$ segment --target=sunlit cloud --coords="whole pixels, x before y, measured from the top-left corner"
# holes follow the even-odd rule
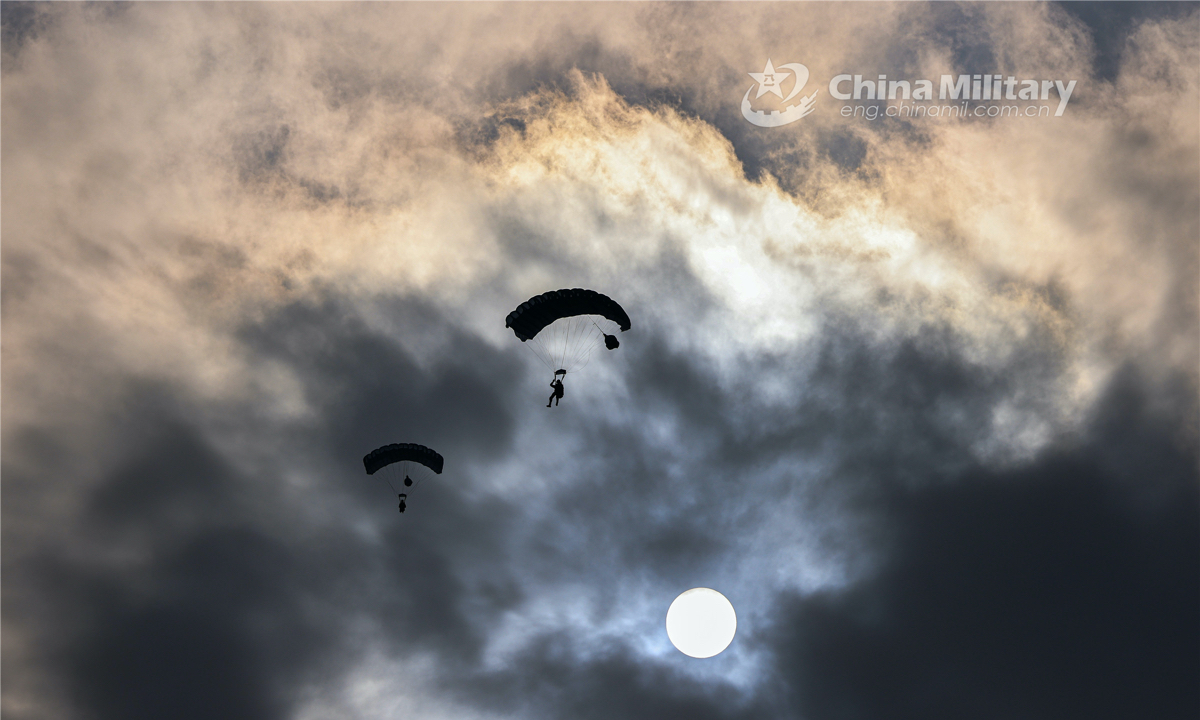
[[[572,703],[620,684],[629,698],[711,702],[713,717],[792,715],[804,703],[779,690],[794,632],[781,598],[837,598],[871,585],[908,546],[909,494],[1028,472],[1089,441],[1131,372],[1164,396],[1193,397],[1197,386],[1197,270],[1200,54],[1194,9],[1131,23],[1111,78],[1102,75],[1095,29],[1061,6],[985,4],[561,4],[245,4],[6,5],[2,101],[6,712],[18,717],[65,715],[69,701],[118,717],[125,674],[108,681],[86,653],[111,652],[156,611],[244,645],[244,705],[266,716],[585,717]],[[1063,117],[909,121],[844,118],[824,83],[839,71],[923,78],[978,70],[1079,81]],[[618,299],[634,320],[620,347],[569,378],[561,408],[545,409],[547,374],[503,322],[518,302],[556,287],[591,287]],[[697,585],[721,590],[738,607],[738,640],[709,666],[680,669],[661,625],[670,599]],[[736,105],[767,59],[808,64],[819,110],[784,129],[749,125]],[[440,447],[448,466],[397,523],[392,492],[364,475],[360,457],[375,445],[407,439]],[[43,600],[81,619],[56,630]],[[1193,448],[1194,423],[1170,442]],[[178,668],[211,660],[181,653]]]

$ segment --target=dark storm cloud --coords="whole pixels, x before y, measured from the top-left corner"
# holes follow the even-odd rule
[[[895,531],[880,574],[847,592],[782,598],[777,619],[778,668],[794,704],[805,718],[923,718],[998,717],[1063,718],[1128,717],[1189,718],[1200,708],[1196,683],[1200,626],[1194,609],[1200,604],[1200,521],[1195,433],[1179,431],[1197,411],[1190,395],[1163,397],[1132,370],[1116,377],[1084,443],[1050,451],[1032,465],[1005,473],[976,468],[935,487],[887,493],[877,516]]]
[[[123,460],[96,484],[74,529],[31,556],[6,559],[6,578],[33,591],[7,597],[6,617],[20,620],[43,650],[34,653],[78,712],[99,718],[205,717],[266,718],[290,716],[301,687],[339,669],[348,646],[359,640],[352,629],[356,617],[372,617],[404,653],[428,646],[449,660],[473,657],[481,644],[463,610],[464,596],[472,596],[472,612],[498,612],[515,600],[512,584],[488,571],[504,526],[504,503],[472,504],[461,497],[470,464],[504,453],[514,425],[502,393],[519,375],[520,366],[471,338],[450,334],[446,358],[425,371],[406,353],[404,330],[420,338],[442,330],[436,312],[426,306],[395,301],[388,308],[402,334],[388,338],[369,331],[345,304],[331,300],[290,306],[244,330],[246,339],[262,358],[286,363],[303,377],[322,422],[292,425],[282,437],[255,428],[256,408],[243,407],[244,431],[280,455],[253,475],[232,466],[212,444],[187,401],[166,387],[133,386],[125,395],[123,426],[109,429],[130,441]],[[388,488],[362,473],[361,456],[377,444],[415,438],[427,442],[450,457],[445,475],[411,499],[417,510],[388,527],[380,549],[340,525],[324,530],[288,516],[304,512],[296,503],[318,507],[348,498],[370,515],[395,512]],[[289,492],[282,474],[307,467],[320,481],[297,497]],[[5,480],[18,486],[45,481],[5,468]],[[60,438],[42,451],[70,455]],[[89,549],[82,555],[71,550],[80,543]]]
[[[426,646],[451,660],[474,657],[482,640],[463,610],[468,597],[476,612],[496,613],[515,600],[503,566],[493,574],[511,515],[503,500],[482,503],[465,498],[474,466],[510,452],[515,425],[512,392],[525,369],[511,350],[503,353],[448,326],[438,310],[418,300],[397,299],[380,304],[392,325],[389,333],[367,328],[351,307],[334,296],[319,301],[296,303],[245,329],[243,338],[263,358],[282,362],[302,377],[320,422],[303,429],[282,451],[293,451],[322,468],[328,479],[311,500],[318,503],[332,494],[351,493],[375,517],[385,507],[389,519],[380,547],[356,547],[351,550],[371,559],[369,569],[353,559],[346,566],[360,568],[355,600],[346,599],[354,610],[381,621],[382,629],[405,653]],[[430,445],[448,458],[444,473],[410,493],[411,513],[392,523],[395,500],[384,484],[364,474],[361,457],[380,444],[409,441]],[[444,343],[430,366],[421,367],[410,348]],[[320,565],[341,563],[339,559],[322,555]]]
[[[51,671],[59,698],[76,716],[101,718],[208,717],[215,713],[241,718],[286,716],[287,683],[335,644],[338,614],[315,620],[312,599],[327,588],[341,586],[355,555],[336,546],[340,538],[323,538],[319,554],[343,556],[342,563],[314,565],[289,541],[268,531],[254,514],[270,507],[262,501],[271,478],[250,478],[230,467],[180,412],[177,400],[161,388],[141,388],[128,393],[131,417],[123,428],[140,440],[94,490],[76,526],[29,557],[6,559],[5,575],[33,591],[30,597],[8,597],[6,616],[19,619],[38,647],[31,657]],[[6,482],[45,481],[41,478],[24,478],[6,469]],[[73,552],[76,542],[89,549],[86,553]]]
[[[516,427],[507,397],[527,368],[515,347],[501,353],[475,337],[450,328],[440,310],[415,298],[381,302],[379,308],[392,324],[389,337],[367,327],[351,306],[333,296],[313,302],[305,301],[284,307],[265,321],[245,328],[241,337],[261,358],[281,361],[302,377],[310,400],[318,405],[322,424],[313,441],[323,442],[330,457],[359,459],[373,448],[406,437],[463,460],[476,461],[495,457],[505,452]],[[432,342],[445,344],[432,367],[422,368],[409,348]]]

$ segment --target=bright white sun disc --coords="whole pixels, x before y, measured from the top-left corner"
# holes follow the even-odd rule
[[[707,588],[694,588],[679,595],[669,607],[666,617],[666,630],[671,641],[678,650],[691,657],[704,658],[715,656],[728,647],[736,631],[736,614],[732,605],[720,592]]]

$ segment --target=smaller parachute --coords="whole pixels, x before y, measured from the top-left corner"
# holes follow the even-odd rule
[[[394,443],[377,448],[362,458],[367,475],[378,475],[386,481],[400,500],[400,512],[405,512],[407,495],[398,491],[396,486],[401,484],[405,487],[415,489],[425,479],[435,474],[442,474],[444,459],[439,453],[425,446],[411,443]]]
[[[437,474],[441,474],[444,466],[444,458],[435,451],[425,446],[411,443],[396,443],[383,446],[372,451],[363,458],[364,465],[368,475],[372,475],[382,468],[394,463],[415,462],[425,466]]]

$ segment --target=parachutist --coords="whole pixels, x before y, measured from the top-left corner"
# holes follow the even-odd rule
[[[631,328],[630,318],[623,308],[611,298],[595,291],[581,288],[573,288],[550,291],[533,297],[522,303],[505,318],[505,326],[512,329],[516,337],[523,343],[531,341],[529,348],[549,369],[560,367],[554,374],[561,375],[578,370],[585,366],[600,342],[610,351],[620,346],[619,338],[607,331],[615,328],[623,333]],[[563,395],[561,387],[555,384],[556,393],[548,401],[548,407],[556,406]]]
[[[394,443],[377,448],[363,457],[363,464],[367,475],[373,475],[384,470],[384,478],[392,492],[396,492],[395,484],[400,481],[400,476],[403,472],[403,484],[407,487],[414,487],[430,476],[421,474],[426,471],[439,475],[443,473],[444,459],[440,454],[425,446],[412,443]],[[399,513],[405,513],[407,494],[399,492]],[[415,482],[409,475],[410,470],[419,474]]]
[[[564,387],[562,382],[556,374],[555,378],[550,385],[554,390],[548,401],[547,408],[551,407],[551,402],[553,402],[556,407],[559,401],[564,395]]]

